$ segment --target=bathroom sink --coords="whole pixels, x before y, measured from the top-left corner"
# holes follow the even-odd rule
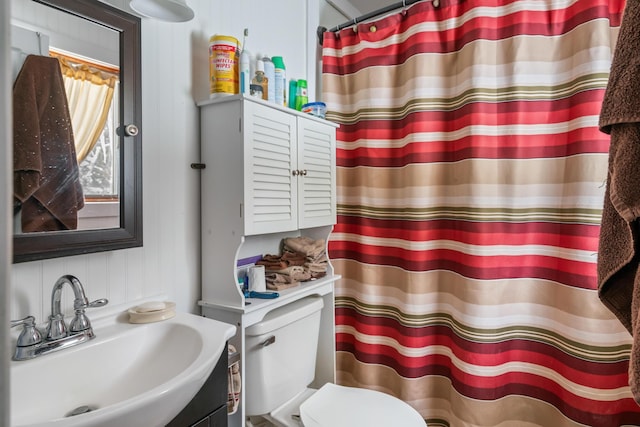
[[[235,334],[235,326],[191,314],[178,313],[173,318],[155,323],[131,324],[122,320],[94,324],[95,338],[89,342],[30,360],[11,362],[11,423],[12,427],[29,426],[113,426],[142,427],[163,426],[182,410],[202,386],[222,354],[227,340]],[[74,412],[90,411],[76,415],[69,415]]]

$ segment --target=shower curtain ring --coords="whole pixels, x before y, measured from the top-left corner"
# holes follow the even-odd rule
[[[406,0],[403,0],[402,2],[403,8],[406,8]]]

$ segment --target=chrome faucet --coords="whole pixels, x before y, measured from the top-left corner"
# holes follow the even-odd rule
[[[44,340],[41,332],[36,328],[34,316],[28,316],[21,320],[11,321],[11,327],[23,325],[23,330],[18,338],[13,360],[22,360],[31,359],[47,353],[59,350],[85,342],[95,337],[91,324],[85,313],[85,308],[101,307],[108,303],[108,299],[99,299],[92,302],[88,301],[82,284],[74,275],[64,275],[58,279],[54,285],[51,297],[51,313]],[[75,315],[67,329],[61,309],[61,297],[64,284],[69,284],[74,292],[74,305]]]

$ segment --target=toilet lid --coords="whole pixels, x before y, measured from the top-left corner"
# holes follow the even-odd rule
[[[300,416],[305,427],[369,427],[384,426],[425,427],[426,423],[417,411],[405,402],[390,395],[372,390],[341,386],[328,383],[323,386],[300,406]]]

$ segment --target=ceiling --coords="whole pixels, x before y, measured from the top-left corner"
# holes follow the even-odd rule
[[[380,9],[397,2],[397,0],[349,0],[349,2],[363,14],[364,14]]]

